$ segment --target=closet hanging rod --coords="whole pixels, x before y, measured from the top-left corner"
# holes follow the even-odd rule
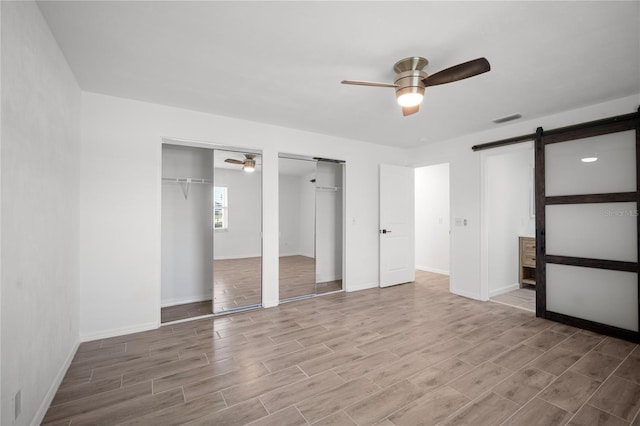
[[[179,184],[182,190],[185,200],[188,198],[189,191],[191,183],[198,184],[211,184],[214,182],[209,179],[193,178],[163,177],[161,182],[174,183]]]
[[[317,185],[316,190],[321,191],[332,191],[334,192],[342,190],[342,188],[340,187],[330,187],[318,186]]]
[[[174,183],[188,183],[207,184],[211,184],[214,182],[210,179],[192,178],[168,177],[163,177],[162,180],[163,182]]]

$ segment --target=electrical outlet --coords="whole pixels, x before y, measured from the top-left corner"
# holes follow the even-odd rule
[[[20,415],[21,411],[21,390],[17,390],[19,391],[15,394],[14,401],[14,420],[17,420]]]

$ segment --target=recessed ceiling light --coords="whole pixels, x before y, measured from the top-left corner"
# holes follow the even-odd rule
[[[518,119],[522,117],[522,115],[518,113],[516,113],[514,114],[508,115],[503,117],[497,118],[493,120],[492,121],[497,124],[498,124],[514,120]]]
[[[594,156],[590,157],[587,157],[581,158],[581,161],[585,163],[587,163],[594,162],[598,160],[598,158]]]

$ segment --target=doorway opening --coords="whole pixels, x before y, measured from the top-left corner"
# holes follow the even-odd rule
[[[415,168],[415,258],[416,280],[423,280],[437,283],[448,291],[449,287],[450,261],[450,171],[449,163],[444,163]]]
[[[493,150],[482,154],[483,180],[483,187],[482,266],[482,288],[483,298],[529,311],[535,314],[536,302],[535,212],[534,163],[533,143],[527,143],[516,146]]]

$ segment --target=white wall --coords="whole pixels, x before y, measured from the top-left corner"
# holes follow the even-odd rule
[[[279,256],[288,256],[301,254],[300,249],[300,236],[302,216],[300,212],[301,189],[304,184],[304,179],[298,176],[280,174],[279,181]]]
[[[160,298],[160,201],[161,137],[171,137],[261,150],[263,155],[263,306],[275,306],[278,302],[278,254],[279,250],[278,225],[278,152],[333,158],[346,161],[346,215],[348,225],[345,230],[346,291],[378,286],[378,163],[405,164],[406,151],[357,141],[191,111],[171,107],[83,92],[83,137],[81,153],[80,275],[83,288],[80,309],[82,339],[89,339],[155,327],[159,324]],[[365,158],[361,154],[364,150],[369,154]]]
[[[467,226],[452,226],[450,280],[452,293],[483,300],[488,299],[488,288],[482,290],[480,277],[487,274],[486,268],[481,268],[481,258],[487,256],[486,246],[481,248],[481,203],[482,179],[480,163],[480,153],[470,150],[473,145],[534,132],[538,126],[550,129],[636,111],[640,102],[640,95],[635,95],[532,120],[525,120],[506,125],[498,126],[494,129],[462,137],[430,144],[409,151],[409,157],[415,167],[450,162],[451,210],[452,220],[456,218],[467,219]]]
[[[36,4],[32,2],[1,2],[2,126],[1,133],[2,217],[1,326],[2,353],[1,390],[2,397],[0,425],[40,423],[78,343],[78,231],[80,114],[81,100],[79,87]],[[22,413],[14,422],[13,395],[21,389]]]
[[[488,284],[490,297],[519,288],[518,279],[519,254],[518,241],[519,236],[535,237],[535,218],[531,216],[532,174],[534,160],[533,141],[513,147],[507,147],[486,153],[485,162],[485,183],[488,250]]]
[[[315,243],[316,265],[316,282],[321,283],[342,279],[342,233],[343,227],[342,192],[343,188],[342,175],[342,165],[337,163],[317,162],[316,182],[314,186],[315,192],[316,219],[315,228],[316,239]],[[331,191],[324,188],[340,188],[336,191]]]
[[[214,259],[231,259],[255,257],[261,257],[261,234],[262,230],[261,209],[261,173],[257,171],[253,173],[246,173],[241,170],[233,170],[221,168],[215,168],[214,181],[215,186],[227,187],[228,203],[228,230],[216,230],[214,236]],[[225,152],[217,151],[215,155],[226,156]]]
[[[205,300],[211,300],[213,285],[212,261],[213,257],[213,227],[212,223],[213,197],[213,184],[190,184],[186,199],[181,184],[162,182],[162,272],[161,276],[162,288],[162,306]],[[213,150],[164,144],[162,148],[162,176],[168,178],[180,177],[184,178],[213,179]]]
[[[416,269],[449,275],[449,257],[450,247],[449,240],[450,236],[449,232],[450,226],[449,163],[430,166],[415,168],[415,245]]]

